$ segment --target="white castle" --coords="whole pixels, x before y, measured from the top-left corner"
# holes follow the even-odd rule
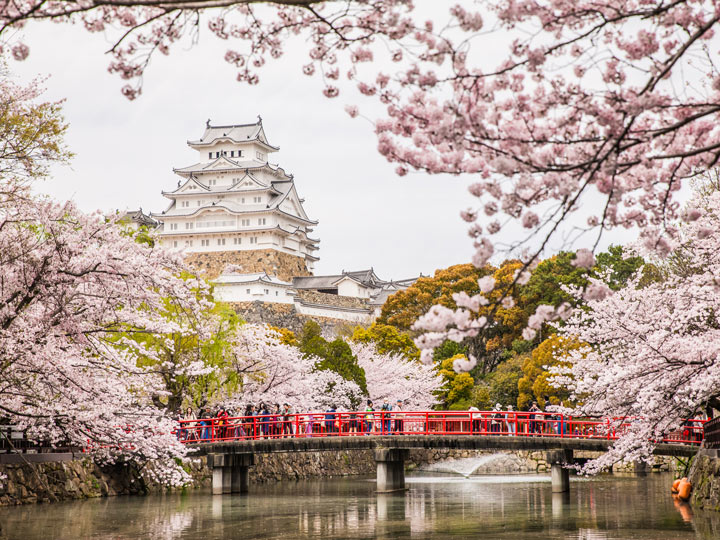
[[[379,278],[372,269],[319,276],[312,275],[319,241],[310,236],[317,222],[308,217],[296,189],[293,176],[277,165],[269,164],[267,156],[280,150],[268,142],[260,117],[257,123],[213,126],[208,119],[202,138],[186,143],[198,153],[198,163],[172,171],[181,177],[175,190],[161,193],[171,202],[165,211],[148,216],[139,211],[125,213],[126,221],[134,226],[147,226],[156,230],[163,246],[184,251],[187,261],[212,280],[216,299],[237,304],[259,301],[267,303],[292,304],[296,312],[304,316],[323,317],[366,323],[376,317],[388,296],[411,285],[415,280],[386,281]]]
[[[184,248],[187,253],[271,249],[304,259],[307,270],[312,272],[319,240],[311,238],[309,234],[317,223],[309,218],[302,206],[303,200],[298,196],[292,176],[278,166],[268,163],[268,155],[280,150],[268,142],[261,119],[257,123],[249,124],[214,126],[207,122],[205,131],[199,140],[186,142],[190,147],[198,152],[198,163],[174,170],[181,178],[176,190],[162,193],[171,201],[166,211],[151,216],[161,222],[160,238],[165,247]]]

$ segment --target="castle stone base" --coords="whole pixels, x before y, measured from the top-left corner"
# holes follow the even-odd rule
[[[232,264],[240,266],[243,273],[265,272],[270,275],[275,275],[281,280],[291,282],[294,276],[308,276],[313,275],[307,268],[304,258],[270,249],[262,250],[188,253],[184,260],[207,279],[213,279],[219,276],[227,265]]]

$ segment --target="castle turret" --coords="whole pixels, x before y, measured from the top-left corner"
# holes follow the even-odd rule
[[[188,255],[187,260],[213,278],[228,264],[238,264],[244,272],[266,272],[284,279],[312,273],[319,241],[309,236],[317,222],[308,218],[296,189],[293,177],[278,166],[268,163],[268,155],[280,150],[268,142],[261,119],[255,124],[212,126],[209,120],[200,140],[188,141],[189,146],[198,152],[198,163],[173,170],[180,177],[177,188],[162,194],[172,202],[164,212],[151,216],[161,222],[160,235],[163,246],[184,249]]]

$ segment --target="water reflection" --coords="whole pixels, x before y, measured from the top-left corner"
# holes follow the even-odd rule
[[[685,539],[703,540],[720,537],[720,514],[693,512],[690,507],[671,498],[667,488],[670,483],[668,476],[620,477],[616,475],[594,479],[573,478],[570,493],[553,494],[547,477],[475,477],[417,476],[409,478],[409,492],[376,495],[374,482],[360,479],[309,481],[253,486],[250,495],[218,496],[198,492],[150,497],[123,497],[46,505],[0,508],[0,522],[7,539],[127,539],[136,538],[206,540],[225,538],[391,538],[488,537],[502,539],[558,540]]]

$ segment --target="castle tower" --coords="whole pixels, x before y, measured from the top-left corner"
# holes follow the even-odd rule
[[[268,163],[268,155],[280,150],[268,142],[262,123],[259,117],[257,123],[249,124],[214,126],[208,121],[202,137],[195,141],[188,141],[188,145],[198,152],[198,162],[190,166],[173,170],[180,178],[177,189],[162,194],[172,202],[164,212],[151,216],[162,223],[159,235],[164,246],[184,249],[189,263],[210,278],[215,278],[227,264],[239,265],[244,273],[263,272],[289,281],[294,276],[311,276],[319,241],[309,236],[317,222],[310,219],[304,210],[296,190],[293,177],[278,166]]]

